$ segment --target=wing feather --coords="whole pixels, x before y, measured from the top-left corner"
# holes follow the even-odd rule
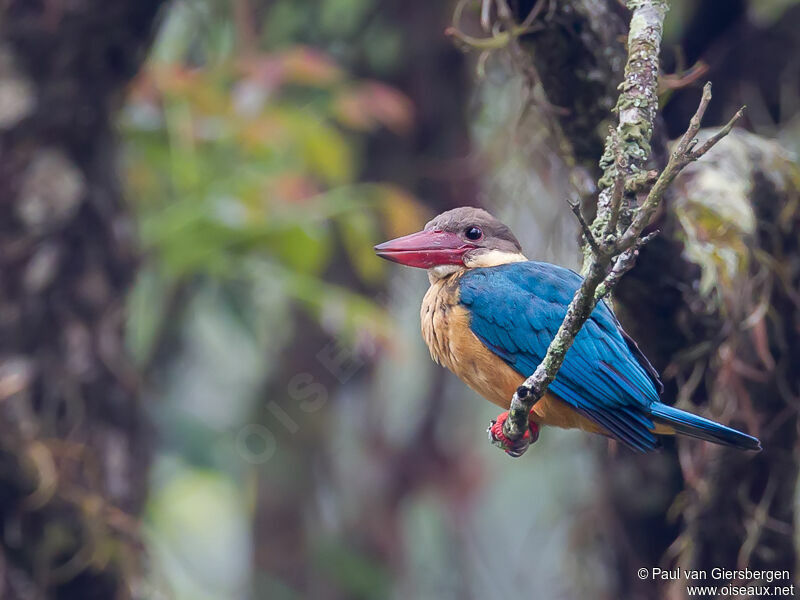
[[[639,451],[651,450],[659,444],[651,430],[650,406],[659,399],[660,383],[656,372],[632,340],[624,333],[612,312],[602,301],[577,336],[555,380],[548,388],[579,412],[603,427],[627,446]],[[575,272],[554,265],[530,261],[467,271],[460,280],[460,301],[470,311],[472,332],[490,349],[524,377],[530,375],[542,360],[566,313],[567,307],[582,280]]]

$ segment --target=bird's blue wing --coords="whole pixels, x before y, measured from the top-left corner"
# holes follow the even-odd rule
[[[622,330],[608,306],[601,301],[575,339],[554,382],[548,388],[581,413],[603,427],[629,447],[641,451],[653,449],[659,443],[651,431],[650,406],[657,401],[660,383],[654,370]],[[570,270],[550,264],[529,261],[467,271],[460,280],[460,302],[470,311],[472,332],[490,349],[524,377],[531,375],[543,358],[563,319],[571,299],[581,283],[581,277]]]

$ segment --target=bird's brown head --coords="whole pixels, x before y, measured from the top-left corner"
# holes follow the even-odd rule
[[[445,276],[463,268],[483,267],[525,260],[519,242],[508,227],[483,209],[470,207],[461,207],[442,213],[429,222],[422,231],[389,241],[374,247],[378,256],[408,266],[429,269],[433,276]]]

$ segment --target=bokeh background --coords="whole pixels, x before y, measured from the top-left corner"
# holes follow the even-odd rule
[[[419,229],[436,213],[461,205],[485,206],[512,226],[530,258],[580,269],[581,248],[568,200],[590,201],[605,120],[588,125],[560,108],[596,92],[549,84],[574,77],[613,88],[622,63],[580,74],[578,46],[549,45],[561,63],[539,48],[557,27],[596,50],[602,29],[618,54],[623,42],[627,13],[617,2],[511,2],[519,22],[538,4],[538,24],[517,49],[534,54],[535,85],[508,47],[484,52],[445,30],[485,39],[480,3],[419,0],[116,0],[8,0],[0,3],[0,94],[2,231],[0,405],[2,409],[0,597],[219,599],[548,598],[681,598],[681,590],[635,577],[637,568],[659,565],[790,568],[794,574],[798,315],[798,171],[792,157],[800,141],[800,4],[794,0],[675,0],[666,25],[658,148],[684,130],[707,78],[716,86],[707,126],[721,125],[742,103],[749,107],[740,145],[684,179],[660,226],[666,234],[621,287],[619,313],[664,374],[668,393],[691,408],[775,439],[758,463],[688,441],[643,458],[582,433],[547,430],[527,455],[514,461],[487,443],[485,429],[498,410],[430,361],[419,333],[418,311],[427,275],[379,261],[371,251],[375,243]],[[608,119],[610,106],[588,106]],[[737,488],[721,474],[728,463]],[[761,223],[779,228],[763,236]]]

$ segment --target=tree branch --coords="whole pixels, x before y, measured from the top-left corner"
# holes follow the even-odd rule
[[[595,237],[594,233],[591,228],[582,215],[580,203],[579,201],[569,202],[570,208],[578,221],[581,227],[582,232],[587,244],[588,244],[594,253],[602,253],[603,251]]]
[[[634,190],[645,188],[653,179],[653,173],[645,169],[651,153],[650,142],[658,109],[657,92],[658,59],[664,19],[668,8],[666,0],[628,0],[627,5],[632,11],[628,41],[628,58],[617,104],[618,124],[607,136],[603,156],[600,162],[603,173],[599,181],[598,210],[590,232],[584,231],[587,241],[583,282],[570,303],[563,321],[542,362],[513,396],[508,417],[503,426],[503,434],[512,442],[520,443],[527,429],[529,412],[555,378],[572,343],[598,302],[610,293],[624,273],[633,266],[640,248],[657,233],[641,236],[652,221],[668,187],[685,166],[699,158],[728,133],[743,112],[739,110],[728,124],[696,150],[696,135],[711,97],[711,84],[706,84],[700,104],[685,133],[677,143],[664,170],[657,177],[641,206],[635,209]],[[514,455],[519,456],[526,450],[515,448]]]

